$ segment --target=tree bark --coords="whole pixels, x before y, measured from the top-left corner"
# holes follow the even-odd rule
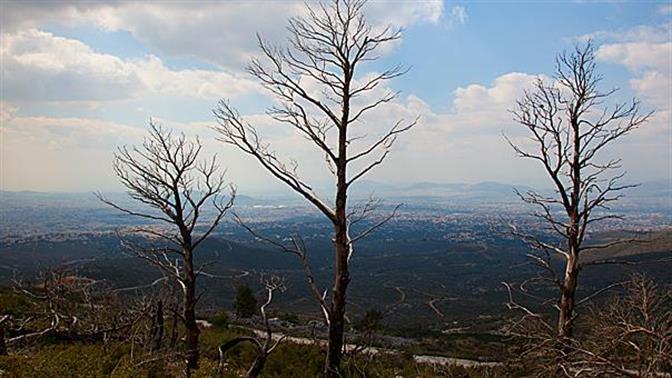
[[[255,359],[253,364],[249,369],[246,374],[246,378],[254,378],[258,377],[263,369],[265,363],[267,358],[267,357],[266,353],[260,352]]]
[[[573,326],[576,290],[578,283],[578,275],[579,271],[578,266],[578,258],[574,251],[570,251],[570,257],[565,270],[565,275],[563,283],[559,308],[560,307],[558,323],[558,336],[565,342],[573,336]]]
[[[3,356],[8,354],[6,345],[5,340],[5,329],[3,325],[0,325],[0,356]]]
[[[200,357],[199,348],[199,339],[200,331],[196,322],[195,307],[196,303],[195,286],[195,274],[193,270],[193,260],[191,250],[185,250],[185,278],[184,282],[185,288],[185,297],[184,320],[186,334],[185,338],[187,358],[186,358],[188,370],[197,369]]]
[[[345,230],[337,231],[336,254],[336,270],[330,311],[329,312],[329,325],[328,346],[327,355],[325,363],[325,376],[330,377],[340,377],[340,365],[342,356],[345,325],[346,295],[348,285],[350,281],[348,262],[349,248],[347,240],[347,235]]]
[[[157,302],[153,330],[152,334],[151,347],[150,351],[154,352],[160,350],[162,346],[164,333],[164,326],[163,303],[161,299]]]
[[[581,240],[579,235],[580,219],[579,210],[580,212],[581,190],[583,184],[581,176],[581,152],[580,125],[578,117],[580,103],[579,100],[572,111],[571,122],[572,132],[573,136],[571,170],[572,189],[571,194],[571,200],[569,206],[566,210],[570,221],[567,230],[567,259],[564,278],[561,290],[560,306],[558,325],[558,335],[563,342],[569,343],[573,333],[575,298],[578,281],[579,268],[578,263]]]
[[[347,205],[347,191],[348,187],[347,180],[347,135],[350,113],[350,97],[349,93],[351,78],[350,68],[346,62],[344,68],[344,86],[343,90],[341,124],[339,130],[337,169],[337,187],[335,205],[334,237],[335,253],[335,273],[331,304],[329,314],[329,324],[328,347],[325,363],[325,377],[340,377],[340,365],[342,356],[345,325],[346,298],[347,288],[350,281],[349,272],[350,242],[348,234]]]

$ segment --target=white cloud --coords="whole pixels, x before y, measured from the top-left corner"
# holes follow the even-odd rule
[[[400,137],[386,162],[372,172],[367,178],[391,182],[428,181],[479,181],[526,182],[532,185],[546,185],[543,171],[531,161],[517,158],[501,136],[501,130],[523,144],[527,135],[523,128],[513,122],[508,111],[536,76],[524,73],[509,73],[496,78],[488,85],[474,84],[458,88],[453,102],[446,112],[437,112],[419,97],[411,95],[400,98],[366,117],[363,123],[354,127],[351,135],[366,134],[371,139],[388,129],[399,118],[411,120],[419,115],[422,119],[418,126]],[[22,117],[11,104],[4,103],[0,109],[7,122],[3,120],[3,156],[9,164],[3,173],[8,188],[67,188],[71,185],[89,189],[114,187],[116,181],[110,169],[100,169],[109,166],[114,145],[137,143],[145,132],[144,128],[93,119],[41,117]],[[228,178],[239,185],[243,192],[273,190],[283,188],[252,159],[245,156],[233,147],[215,141],[213,132],[209,128],[215,121],[183,122],[156,120],[161,124],[191,135],[198,134],[206,145],[206,154],[217,153],[223,166],[229,169]],[[261,130],[262,134],[286,161],[293,158],[300,162],[299,173],[318,187],[331,179],[324,163],[324,156],[300,135],[294,132],[286,125],[272,121],[264,114],[251,114],[244,117]],[[642,159],[666,159],[669,146],[664,138],[648,136],[640,130],[614,147],[612,154],[623,157],[627,169],[634,173],[633,181],[639,173],[647,177],[662,177],[665,164],[640,167]],[[50,184],[39,184],[41,177],[52,177]],[[96,159],[100,160],[96,171],[90,161]],[[354,143],[351,148],[362,147]]]
[[[672,14],[672,4],[662,4],[658,9],[658,13],[663,15],[667,15]]]
[[[28,116],[22,116],[13,105],[1,101],[0,110],[2,117],[0,131],[0,161],[2,165],[0,172],[0,190],[57,190],[74,191],[104,189],[113,187],[112,158],[116,146],[128,143],[139,143],[145,130],[123,124],[92,118]]]
[[[25,116],[20,116],[15,113],[9,118],[2,121],[2,131],[4,136],[3,147],[9,145],[28,145],[43,142],[51,148],[67,151],[73,148],[110,148],[114,146],[140,140],[143,133],[142,129],[118,123],[92,118]]]
[[[202,70],[171,70],[157,57],[150,55],[140,59],[122,59],[112,55],[99,53],[80,41],[56,36],[50,33],[33,29],[1,35],[0,58],[3,62],[1,72],[3,83],[3,95],[7,100],[60,101],[98,101],[127,99],[150,93],[170,96],[215,99],[223,96],[232,97],[256,90],[257,86],[246,76],[230,74],[224,71]]]
[[[466,9],[462,6],[455,6],[451,8],[450,17],[451,23],[456,24],[465,24],[468,20],[468,15]]]
[[[501,136],[501,130],[506,129],[516,136],[520,133],[511,120],[508,110],[526,87],[534,80],[535,76],[522,73],[510,73],[499,77],[489,85],[475,84],[456,89],[454,101],[447,112],[437,112],[418,96],[410,95],[399,98],[371,112],[351,129],[350,136],[360,136],[364,138],[349,144],[351,155],[361,150],[391,127],[399,119],[411,121],[420,115],[420,122],[416,127],[399,137],[386,162],[372,171],[368,178],[384,181],[401,182],[418,181],[474,181],[495,180],[512,181],[525,175],[524,179],[538,174],[535,170],[517,170],[519,176],[509,177],[513,168],[528,164],[516,158]],[[284,160],[294,159],[300,162],[299,173],[314,183],[327,182],[330,176],[322,155],[301,136],[285,125],[272,122],[257,114],[244,117],[252,124],[258,127],[262,136]],[[244,172],[234,168],[231,172],[231,179],[238,182],[263,179],[273,181],[269,175],[246,161]],[[381,87],[356,100],[355,108],[371,102],[390,88]],[[240,158],[233,147],[220,146],[230,162],[237,162]],[[352,167],[351,171],[356,172],[363,164]]]
[[[258,53],[255,34],[259,33],[265,37],[280,41],[284,39],[288,18],[305,13],[305,6],[301,1],[255,2],[236,1],[208,2],[146,2],[122,1],[68,2],[16,1],[3,4],[2,20],[5,31],[22,30],[30,27],[35,28],[51,23],[70,25],[92,24],[106,31],[128,31],[140,42],[169,56],[190,57],[200,59],[226,67],[238,69],[247,64],[251,56]],[[386,2],[378,1],[367,4],[366,12],[373,26],[391,24],[398,27],[407,27],[413,24],[423,22],[438,23],[443,11],[443,0],[397,2],[392,6]]]
[[[395,2],[393,5],[388,2],[382,1],[371,1],[367,4],[366,13],[372,25],[392,25],[398,27],[407,27],[417,23],[428,22],[436,25],[440,20],[443,14],[444,8],[443,0],[424,0],[422,1],[407,1]]]
[[[654,108],[655,114],[648,124],[643,127],[642,133],[651,134],[662,134],[670,135],[672,131],[672,22],[657,27],[647,26],[641,26],[619,33],[599,33],[606,42],[600,46],[597,52],[598,59],[623,65],[631,71],[634,77],[630,81],[630,85],[639,98],[643,99],[646,105]]]
[[[460,87],[455,90],[455,96],[454,105],[457,111],[461,113],[478,110],[491,109],[505,110],[513,104],[513,101],[521,95],[524,88],[528,87],[536,77],[525,73],[519,73],[513,72],[497,77],[494,81],[492,86],[488,87],[478,84],[473,84],[466,87]]]
[[[602,30],[580,36],[576,38],[580,41],[585,42],[589,40],[594,40],[600,42],[617,42],[621,43],[646,41],[650,43],[657,43],[669,41],[672,30],[672,23],[668,22],[658,26],[650,25],[641,25],[633,27],[629,29],[617,31],[610,31]]]
[[[259,89],[257,84],[244,75],[235,75],[220,71],[200,70],[194,69],[172,70],[165,66],[159,58],[150,55],[140,60],[134,60],[130,62],[141,81],[149,91],[158,94],[181,97],[196,97],[208,99],[218,99],[222,97],[230,98],[253,92]]]
[[[84,44],[78,41],[55,36],[49,33],[32,29],[11,34],[1,34],[0,58],[3,62],[1,72],[3,83],[3,94],[7,99],[56,101],[101,100],[111,100],[127,98],[139,89],[138,76],[124,61],[114,56],[97,53]]]
[[[667,72],[672,64],[672,41],[657,43],[645,41],[640,42],[618,43],[604,44],[600,46],[596,56],[602,60],[614,62],[624,65],[634,71],[645,69],[652,69]]]

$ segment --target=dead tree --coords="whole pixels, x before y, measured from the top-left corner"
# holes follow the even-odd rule
[[[0,320],[0,356],[8,355],[7,354],[7,348],[5,340],[5,323],[9,320],[10,316],[8,315],[4,315]]]
[[[163,343],[164,329],[164,321],[163,302],[161,298],[159,298],[156,303],[151,325],[150,332],[150,351],[154,352],[159,351],[162,347]]]
[[[380,48],[400,39],[400,31],[388,27],[376,31],[366,22],[362,10],[365,2],[358,0],[336,0],[327,5],[308,6],[306,17],[292,18],[289,22],[288,48],[275,47],[258,37],[264,61],[254,59],[247,70],[278,100],[278,104],[267,112],[273,119],[292,128],[307,139],[322,154],[334,179],[335,193],[333,204],[329,204],[316,194],[309,183],[299,176],[297,161],[286,162],[279,157],[254,126],[247,123],[227,101],[222,100],[214,111],[220,140],[235,146],[252,157],[273,176],[302,196],[319,210],[333,225],[333,242],[335,250],[334,279],[328,306],[320,301],[329,329],[329,336],[325,370],[326,376],[338,376],[343,349],[347,290],[350,279],[350,258],[353,252],[353,244],[384,222],[387,217],[359,235],[352,237],[348,233],[352,222],[348,213],[348,192],[353,183],[381,164],[388,155],[398,135],[412,128],[417,121],[398,120],[376,139],[367,139],[361,130],[365,125],[364,119],[372,111],[394,100],[399,93],[389,91],[369,102],[364,95],[375,96],[374,90],[381,89],[386,82],[405,73],[404,69],[398,66],[368,76],[359,74],[361,65],[376,59]]]
[[[520,336],[525,343],[522,353],[511,361],[512,365],[526,366],[528,371],[539,377],[562,376],[575,378],[580,377],[612,376],[619,377],[669,377],[672,372],[672,295],[669,288],[658,286],[655,282],[641,274],[634,274],[629,281],[617,284],[618,291],[610,299],[599,305],[593,304],[582,320],[582,324],[585,329],[581,337],[558,340],[551,325],[539,318],[539,315],[529,312],[524,317],[511,327],[511,335]],[[511,308],[526,309],[511,297],[510,304]]]
[[[530,132],[532,147],[507,140],[520,157],[531,159],[540,163],[555,189],[555,196],[544,195],[534,191],[518,194],[522,200],[537,207],[540,211],[536,214],[549,228],[558,242],[517,230],[513,232],[539,252],[529,254],[533,261],[549,273],[546,280],[556,286],[559,291],[557,306],[559,313],[556,331],[560,339],[571,339],[577,302],[576,296],[579,274],[582,267],[580,256],[583,251],[603,249],[625,241],[620,241],[599,245],[584,245],[585,237],[596,223],[621,217],[610,212],[610,205],[619,199],[623,190],[634,186],[619,183],[625,172],[620,171],[621,159],[602,161],[600,154],[609,146],[647,121],[652,113],[641,114],[638,100],[609,107],[605,102],[616,90],[603,92],[598,89],[602,76],[597,72],[594,49],[590,43],[578,47],[571,53],[558,55],[555,80],[549,83],[539,78],[533,90],[525,93],[513,112],[515,120]],[[564,262],[564,273],[556,272],[553,262],[556,257]]]
[[[121,241],[130,252],[156,266],[179,284],[183,291],[182,318],[186,332],[186,361],[188,370],[197,368],[199,359],[199,329],[196,321],[195,308],[199,297],[196,293],[196,280],[203,268],[194,266],[194,252],[208,238],[223,219],[228,209],[232,206],[236,191],[231,185],[228,200],[224,193],[230,187],[225,184],[223,173],[218,173],[219,167],[215,156],[208,160],[199,160],[202,146],[199,140],[189,140],[184,134],[176,135],[150,121],[149,135],[139,147],[121,147],[115,155],[114,168],[116,174],[132,199],[146,206],[148,210],[137,210],[123,207],[98,195],[103,202],[127,214],[152,222],[153,224],[129,230],[135,235],[161,243],[161,246],[148,248],[128,239]]]
[[[660,287],[653,281],[640,274],[635,274],[625,285],[625,295],[612,297],[604,306],[594,306],[588,318],[589,329],[593,330],[585,340],[573,346],[573,350],[576,357],[569,370],[573,371],[575,376],[605,376],[646,377],[669,376],[672,372],[672,291],[668,288]]]
[[[139,301],[122,298],[103,281],[98,281],[79,276],[76,271],[63,267],[41,272],[36,283],[18,279],[13,280],[13,289],[16,295],[22,296],[29,305],[25,310],[0,317],[0,325],[5,331],[6,337],[2,341],[5,348],[10,347],[14,349],[28,347],[46,337],[69,341],[101,341],[106,344],[110,341],[131,342],[129,335],[139,328],[144,328],[144,321],[147,317],[149,308]]]
[[[267,295],[266,301],[259,308],[264,327],[264,333],[263,337],[251,336],[242,336],[229,341],[218,348],[219,356],[219,374],[223,377],[225,364],[225,355],[227,351],[244,342],[249,342],[253,344],[257,350],[257,354],[252,364],[246,373],[246,377],[250,378],[254,378],[260,375],[268,358],[279,345],[285,339],[285,335],[274,338],[271,325],[266,311],[271,304],[275,291],[284,292],[286,288],[282,279],[276,276],[272,276],[268,278],[262,277],[262,282],[265,288]]]

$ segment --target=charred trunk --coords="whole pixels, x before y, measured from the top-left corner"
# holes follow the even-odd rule
[[[3,356],[8,354],[6,345],[5,340],[5,329],[3,325],[0,325],[0,356]]]
[[[252,366],[249,369],[246,374],[246,378],[254,378],[258,377],[261,373],[265,364],[267,357],[266,353],[260,352],[255,359]]]
[[[328,347],[325,368],[325,376],[330,377],[340,377],[340,367],[342,356],[344,343],[345,321],[345,316],[347,300],[346,296],[348,284],[350,283],[348,260],[350,249],[346,228],[343,225],[342,229],[337,230],[336,235],[336,270],[329,316],[329,324]]]
[[[179,335],[179,305],[177,301],[173,304],[172,313],[170,346],[173,350],[177,344],[177,342]]]
[[[163,303],[160,299],[157,303],[155,312],[153,328],[151,344],[150,350],[154,353],[162,348],[164,332],[164,322]]]
[[[187,369],[197,369],[200,357],[199,348],[199,339],[200,331],[196,321],[195,308],[196,304],[195,285],[195,274],[193,270],[193,264],[191,251],[185,251],[185,291],[184,314],[185,333],[186,355]]]

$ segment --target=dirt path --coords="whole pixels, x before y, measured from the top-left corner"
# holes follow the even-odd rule
[[[427,302],[428,306],[436,313],[438,317],[444,317],[444,314],[436,307],[436,303],[444,299],[445,298],[433,298]]]
[[[419,364],[426,364],[448,366],[455,366],[468,368],[477,367],[495,367],[504,365],[500,362],[486,362],[475,360],[440,356],[424,355],[413,355],[414,361]],[[272,333],[273,340],[277,340],[284,337],[284,341],[304,345],[316,344],[320,346],[326,346],[326,341],[321,339],[312,339],[301,337],[297,337],[287,336],[281,333]],[[353,344],[346,344],[344,347],[346,351],[351,351],[359,348],[360,353],[373,355],[382,354],[399,354],[399,350],[385,348],[371,347],[363,347]],[[265,337],[266,335],[264,331],[253,329],[245,328],[255,333],[256,337]]]

